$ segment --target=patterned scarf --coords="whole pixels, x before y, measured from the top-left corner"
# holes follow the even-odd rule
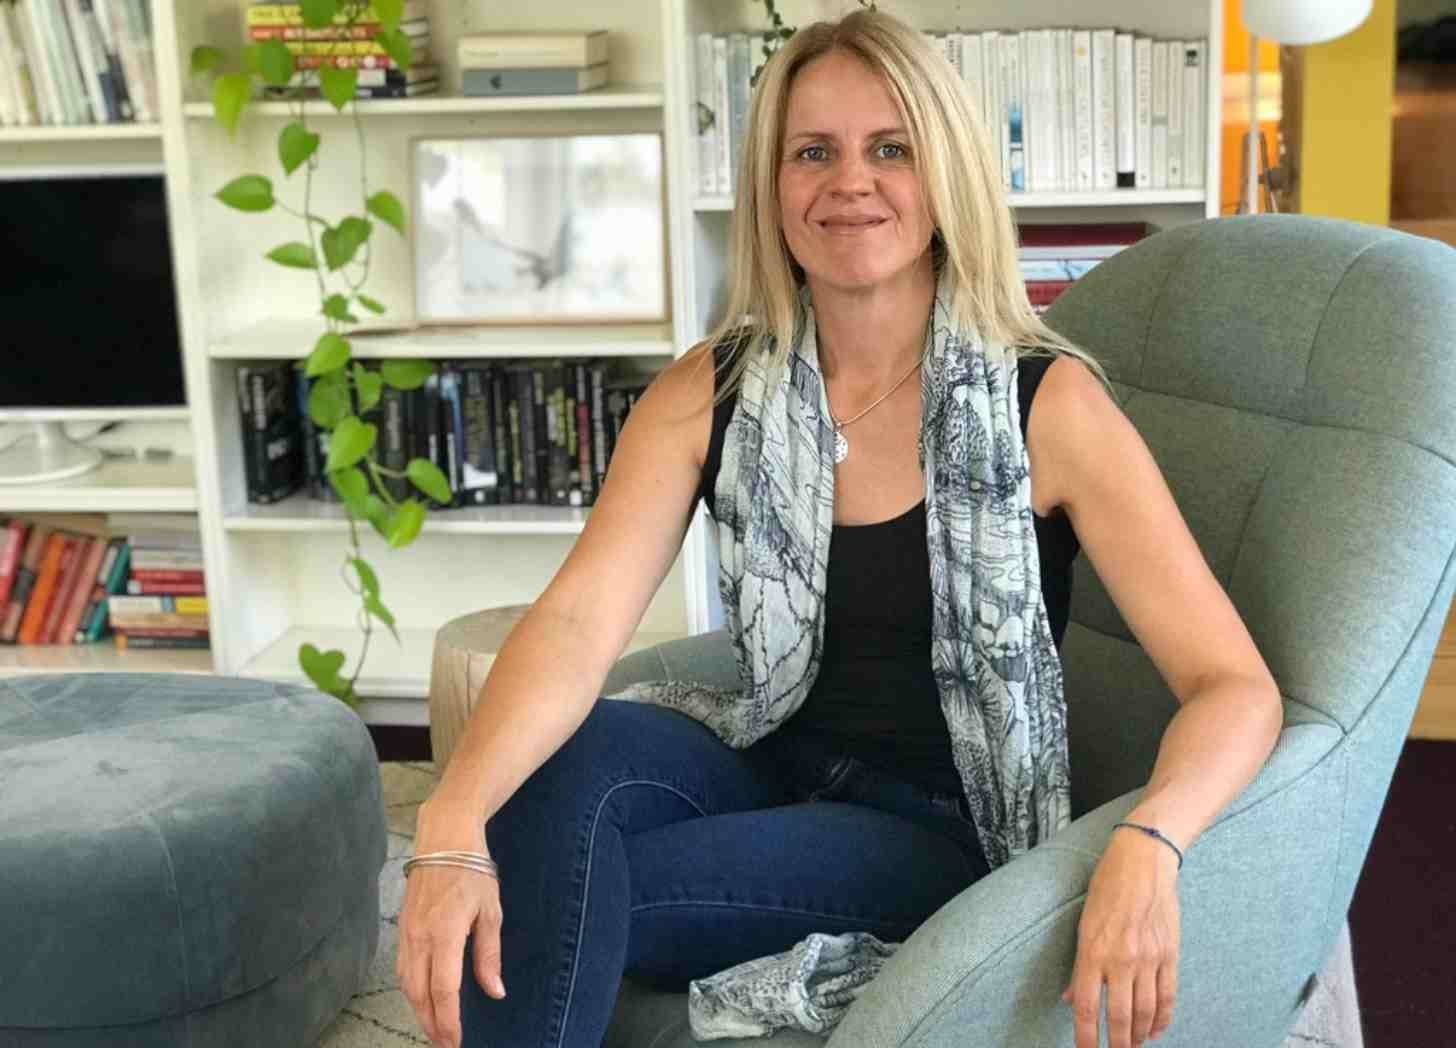
[[[930,346],[921,373],[920,465],[927,482],[926,511],[932,606],[931,661],[960,779],[986,859],[992,871],[1070,824],[1070,776],[1062,670],[1043,600],[1038,549],[1031,508],[1028,458],[1021,435],[1015,354],[951,324],[948,267],[941,266],[927,336]],[[809,695],[822,659],[828,553],[833,528],[835,435],[818,357],[813,307],[806,286],[801,291],[795,345],[776,377],[766,373],[765,359],[750,358],[726,436],[714,498],[720,551],[720,594],[744,689],[731,691],[692,681],[638,682],[613,697],[668,706],[699,720],[734,748],[745,748],[783,724]]]

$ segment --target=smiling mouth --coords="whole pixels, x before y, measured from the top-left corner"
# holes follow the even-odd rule
[[[884,223],[886,219],[881,219],[868,222],[852,223],[845,222],[819,223],[820,227],[828,232],[836,232],[841,233],[856,232],[874,228]]]

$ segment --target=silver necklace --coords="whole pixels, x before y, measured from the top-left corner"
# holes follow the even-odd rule
[[[889,390],[854,417],[842,422],[835,416],[831,405],[830,412],[835,430],[835,443],[834,460],[836,464],[843,461],[847,456],[849,449],[848,442],[841,430],[859,419],[898,388],[923,362],[930,348],[928,343],[921,357]]]

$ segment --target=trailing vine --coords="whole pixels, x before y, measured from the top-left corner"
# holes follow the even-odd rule
[[[361,554],[359,520],[366,521],[393,549],[412,543],[424,524],[429,498],[448,505],[452,494],[444,474],[428,459],[415,458],[402,471],[381,466],[376,455],[377,426],[362,418],[378,407],[384,385],[404,391],[420,388],[435,369],[430,361],[386,359],[376,373],[355,361],[343,325],[359,323],[354,307],[381,315],[387,307],[362,291],[368,276],[375,219],[406,235],[405,206],[388,190],[369,191],[365,130],[356,105],[357,69],[328,66],[299,69],[293,53],[281,39],[268,39],[243,45],[234,64],[225,50],[208,44],[195,47],[191,55],[192,75],[211,75],[214,118],[232,136],[259,80],[265,92],[286,101],[291,121],[278,133],[277,154],[286,179],[303,170],[302,210],[291,207],[276,197],[272,180],[256,172],[238,176],[213,195],[222,203],[240,212],[266,212],[277,206],[302,222],[301,239],[273,247],[264,257],[282,267],[311,271],[317,284],[323,330],[300,369],[313,383],[308,399],[308,417],[328,435],[328,453],[322,468],[347,513],[351,548],[339,566],[345,584],[360,600],[357,616],[364,642],[352,677],[342,677],[345,653],[302,643],[297,656],[304,673],[319,689],[357,708],[356,684],[368,652],[373,620],[381,623],[399,640],[393,615],[381,600],[378,576]],[[320,135],[309,129],[305,101],[316,91],[339,113],[350,106],[359,146],[360,211],[331,223],[312,209],[313,179],[319,165]],[[301,0],[304,29],[345,28],[344,37],[362,23],[379,26],[369,37],[403,69],[410,68],[412,41],[399,29],[404,0]],[[403,477],[426,498],[395,498],[385,481]],[[343,289],[330,288],[330,277],[343,281]]]

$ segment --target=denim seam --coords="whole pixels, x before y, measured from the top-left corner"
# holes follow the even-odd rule
[[[596,833],[603,807],[615,791],[626,786],[643,785],[659,787],[677,795],[689,803],[701,816],[707,814],[695,800],[678,788],[665,783],[642,779],[634,779],[615,783],[603,793],[592,816],[591,828],[588,839],[586,867],[584,873],[581,906],[575,940],[566,1000],[561,1012],[560,1027],[556,1041],[557,1048],[562,1048],[578,969],[589,897],[591,866]]]
[[[729,902],[714,900],[705,901],[693,900],[673,900],[636,905],[629,909],[632,914],[657,909],[681,906],[711,907],[780,913],[885,926],[897,926],[917,923],[912,921],[889,919],[870,919],[852,915],[835,914],[795,907]]]

